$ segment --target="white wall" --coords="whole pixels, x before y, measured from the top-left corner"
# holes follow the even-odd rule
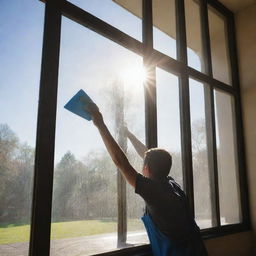
[[[239,233],[235,234],[207,240],[205,242],[209,255],[210,256],[252,256],[252,249],[251,232],[241,232],[243,233]]]
[[[245,136],[247,168],[249,189],[250,208],[254,239],[254,244],[256,247],[256,4],[254,4],[236,14],[236,20],[237,40],[238,50],[239,68],[241,92],[242,99],[243,119]]]

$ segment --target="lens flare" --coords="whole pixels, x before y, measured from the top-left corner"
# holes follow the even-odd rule
[[[147,79],[147,73],[144,67],[128,67],[120,71],[120,77],[123,81],[125,83],[129,85],[143,84]]]

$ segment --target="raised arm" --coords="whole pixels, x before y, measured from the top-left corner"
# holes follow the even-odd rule
[[[127,127],[125,127],[125,132],[127,136],[131,142],[134,147],[136,151],[142,159],[143,157],[144,159],[144,153],[149,149],[140,141],[139,141],[137,137],[129,131]]]
[[[90,103],[86,108],[87,111],[91,114],[94,125],[97,127],[105,145],[113,161],[122,174],[129,184],[135,187],[135,183],[136,179],[137,171],[132,167],[123,151],[122,150],[112,136],[104,122],[102,115],[99,110],[97,106],[93,103]]]

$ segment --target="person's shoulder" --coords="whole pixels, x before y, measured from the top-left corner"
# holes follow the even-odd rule
[[[143,175],[139,173],[137,173],[136,179],[136,183],[140,183],[138,184],[143,183],[150,183],[151,184],[155,182],[151,179],[147,177],[146,177]]]
[[[136,193],[138,193],[142,190],[151,190],[152,192],[152,188],[153,189],[157,186],[158,186],[157,182],[149,178],[142,175],[143,174],[138,173],[136,177],[135,192]]]

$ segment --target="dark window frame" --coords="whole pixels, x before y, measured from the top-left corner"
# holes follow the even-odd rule
[[[213,199],[216,222],[216,227],[202,230],[203,238],[209,238],[249,230],[250,222],[244,144],[239,79],[236,50],[234,19],[234,14],[216,0],[199,0],[200,6],[205,69],[205,74],[187,66],[186,31],[185,21],[184,0],[176,0],[177,46],[177,61],[153,49],[152,16],[152,0],[143,0],[143,41],[142,43],[89,13],[64,0],[45,0],[45,19],[39,101],[37,129],[35,167],[32,213],[30,245],[29,256],[44,256],[50,254],[50,237],[53,181],[54,163],[54,152],[58,79],[61,24],[62,15],[84,26],[121,45],[143,57],[144,64],[148,66],[151,74],[155,79],[155,69],[159,67],[178,76],[180,81],[180,97],[181,119],[182,149],[184,184],[193,211],[194,213],[193,179],[190,118],[189,91],[189,77],[209,86],[205,93],[208,99],[208,110],[211,115],[209,119],[211,127],[208,138],[212,145],[212,157],[211,166],[214,191],[218,191],[216,140],[213,93],[215,89],[219,89],[234,96],[237,140],[239,177],[242,215],[242,223],[236,224],[221,226],[220,221],[219,202],[218,193],[214,193]],[[212,73],[210,44],[207,9],[208,4],[222,14],[227,19],[228,41],[231,68],[232,86],[226,84],[213,78]],[[146,142],[148,147],[157,146],[157,121],[156,102],[155,98],[148,97],[148,93],[156,95],[156,82],[153,78],[145,92]],[[131,248],[125,248],[121,250],[98,255],[150,255],[149,245]]]

